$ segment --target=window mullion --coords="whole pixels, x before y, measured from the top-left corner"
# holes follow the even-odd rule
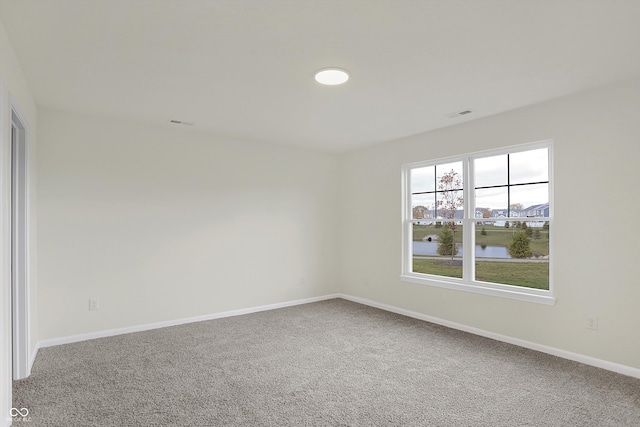
[[[511,184],[510,177],[511,173],[510,168],[510,154],[506,154],[507,164],[507,218],[511,217]]]
[[[474,185],[473,162],[468,156],[463,162],[463,195],[464,199],[463,241],[463,280],[470,281],[474,279],[475,275],[475,226],[474,228],[475,208]]]
[[[411,191],[404,193],[403,197],[405,198],[404,202],[403,227],[404,227],[403,234],[402,263],[403,263],[402,270],[405,271],[413,271],[412,240],[413,219],[412,198]],[[403,182],[404,180],[403,187],[411,190],[413,184],[411,174],[411,169],[407,167],[404,171]]]

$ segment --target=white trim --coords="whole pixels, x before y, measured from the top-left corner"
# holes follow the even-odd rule
[[[40,347],[40,343],[38,342],[37,342],[30,356],[28,367],[29,371],[30,374],[31,372],[31,371],[35,362],[35,360],[39,351]]]
[[[539,141],[443,158],[406,164],[402,165],[402,226],[401,267],[400,281],[455,290],[549,305],[555,305],[553,273],[554,260],[553,239],[551,232],[549,238],[549,289],[545,290],[495,283],[484,282],[475,280],[475,223],[481,219],[475,217],[475,191],[475,182],[473,160],[482,158],[546,148],[548,152],[548,177],[549,217],[542,217],[553,229],[553,151],[554,143],[553,139]],[[412,225],[425,219],[413,219],[413,212],[411,190],[411,171],[417,168],[434,166],[461,161],[463,165],[464,188],[469,190],[464,190],[464,217],[457,220],[463,223],[463,274],[461,279],[413,272]],[[526,217],[515,217],[509,221],[522,221]],[[481,220],[496,220],[491,218]],[[433,222],[438,219],[428,219]]]
[[[475,284],[469,284],[459,279],[459,283],[456,279],[432,275],[420,274],[404,274],[400,276],[400,280],[406,282],[437,287],[459,291],[469,292],[478,294],[505,298],[548,305],[555,305],[557,299],[547,291],[528,288],[505,285],[487,283],[486,285],[481,282],[472,282]],[[498,287],[504,287],[510,289],[501,289]]]
[[[475,197],[467,197],[463,190],[464,197],[463,200],[463,227],[462,231],[463,237],[463,260],[462,264],[463,270],[462,275],[463,279],[472,280],[475,276],[475,220],[469,220],[468,217],[475,217]],[[463,161],[463,187],[474,189],[475,185],[474,170],[473,161]],[[473,258],[474,262],[464,262],[464,260],[472,260]],[[453,243],[455,246],[455,239]]]
[[[488,331],[462,324],[431,316],[368,299],[344,294],[340,294],[338,297],[354,302],[402,315],[470,333],[503,342],[537,351],[592,366],[636,378],[640,378],[640,369],[593,357],[524,340]]]
[[[12,236],[11,250],[12,275],[11,282],[12,290],[13,324],[12,363],[13,379],[20,379],[27,378],[30,374],[29,354],[30,338],[30,306],[29,249],[30,234],[29,177],[30,126],[13,97],[9,93],[10,129],[15,127],[17,132],[16,143],[21,150],[16,156],[13,145],[14,139],[10,137],[9,145],[10,149],[11,215],[10,225]],[[18,192],[17,196],[22,202],[22,209],[14,204],[14,198]],[[16,229],[14,227],[14,214],[19,222]],[[20,182],[16,184],[16,169],[19,175],[17,177]],[[12,257],[17,256],[17,261]]]
[[[8,253],[9,247],[3,243],[10,230],[5,226],[9,208],[6,202],[5,191],[8,187],[4,165],[9,163],[4,160],[7,145],[5,140],[6,132],[6,121],[4,107],[5,90],[3,81],[0,77],[0,230],[0,282],[0,381],[0,423],[6,427],[11,425],[10,409],[12,404],[11,349],[11,323],[9,290],[10,278],[8,272]]]
[[[228,311],[193,317],[166,321],[121,328],[63,337],[44,340],[38,342],[37,348],[42,348],[94,339],[161,328],[196,322],[204,321],[247,314],[299,305],[327,300],[330,299],[340,298],[340,294],[331,294],[323,296],[314,297],[279,303]]]

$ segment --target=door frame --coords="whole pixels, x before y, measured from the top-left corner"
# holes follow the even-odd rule
[[[30,329],[29,248],[29,145],[29,126],[17,107],[10,99],[10,177],[10,222],[11,240],[10,255],[11,277],[11,299],[10,303],[12,308],[11,320],[12,348],[12,375],[14,380],[29,377],[31,368],[29,351],[30,343]]]

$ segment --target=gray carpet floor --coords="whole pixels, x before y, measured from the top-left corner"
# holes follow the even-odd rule
[[[30,378],[14,382],[14,407],[29,409],[28,425],[15,420],[14,425],[49,426],[640,426],[640,380],[343,300],[337,299],[311,304],[40,349]]]

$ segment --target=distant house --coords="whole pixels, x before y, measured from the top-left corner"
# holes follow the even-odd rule
[[[418,219],[432,219],[434,215],[432,211],[426,207],[421,205],[413,207],[413,218]],[[429,225],[433,223],[432,221],[420,221],[415,224],[422,225]]]
[[[549,217],[549,203],[545,203],[531,206],[525,209],[525,213],[526,217]],[[526,226],[533,227],[543,227],[545,221],[528,221]]]
[[[545,217],[549,215],[549,202],[544,204],[539,204],[530,206],[524,209],[493,209],[491,212],[490,218],[500,219],[500,221],[495,221],[494,225],[499,226],[504,226],[507,218],[511,219],[514,218],[541,217]],[[543,222],[537,221],[527,222],[527,225],[533,227],[538,227],[542,226]]]
[[[516,218],[525,216],[524,214],[524,210],[518,209],[492,209],[490,217],[493,218]]]
[[[511,220],[517,218],[549,216],[549,203],[543,204],[533,205],[524,209],[491,209],[489,219],[484,217],[484,212],[480,209],[476,209],[474,213],[474,218],[481,219],[485,219],[485,221],[492,221],[497,226],[504,226],[507,219]],[[444,222],[448,219],[440,213],[436,216],[432,210],[424,206],[415,206],[413,209],[413,218],[417,219],[436,220]],[[462,220],[464,217],[464,210],[457,210],[452,218]],[[416,224],[427,225],[432,224],[434,221],[420,221]],[[542,226],[537,222],[526,223],[533,227]],[[458,225],[463,222],[457,221]]]
[[[417,219],[420,218],[427,218],[431,216],[430,212],[427,207],[423,206],[417,206],[413,207],[413,218]],[[430,216],[425,216],[428,215]]]
[[[549,217],[549,203],[545,203],[531,206],[523,210],[525,214],[524,216],[529,217]]]
[[[459,219],[460,221],[456,221],[457,224],[462,224],[462,220],[464,217],[464,210],[456,210],[455,215],[454,213],[453,219]],[[474,211],[474,218],[481,219],[483,219],[484,215],[484,211],[478,209]],[[437,219],[443,220],[444,223],[446,219],[449,219],[441,215],[437,215]]]
[[[447,216],[447,217],[443,216],[440,210],[438,213],[440,214],[435,218],[439,221],[438,222],[444,223],[451,219],[457,219],[460,221],[456,221],[455,220],[456,224],[461,225],[462,224],[462,220],[464,217],[464,210],[456,210],[452,218]]]
[[[518,218],[524,216],[523,210],[517,209],[508,209],[495,209],[491,210],[490,218],[498,218],[503,220],[494,222],[494,226],[504,226],[507,218]]]

